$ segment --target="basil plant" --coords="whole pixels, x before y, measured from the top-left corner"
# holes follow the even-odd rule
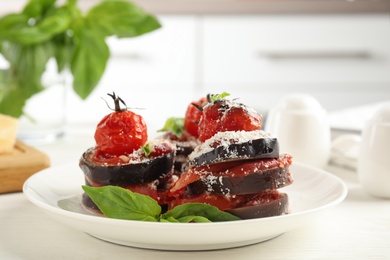
[[[91,8],[84,14],[77,5],[77,0],[57,1],[63,3],[59,5],[56,0],[29,0],[20,12],[7,14],[0,18],[0,54],[7,60],[9,67],[0,74],[0,113],[19,118],[23,113],[23,108],[27,100],[34,95],[45,89],[41,79],[49,59],[55,58],[59,73],[68,68],[73,78],[73,89],[81,99],[86,99],[98,84],[103,74],[110,55],[109,47],[106,43],[106,38],[112,36],[120,38],[129,37],[136,37],[155,30],[162,27],[156,17],[146,12],[135,4],[124,0],[113,0],[101,1]]]

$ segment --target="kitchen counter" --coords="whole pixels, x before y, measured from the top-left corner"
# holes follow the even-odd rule
[[[380,259],[390,259],[390,200],[379,199],[366,195],[358,182],[357,176],[355,172],[328,165],[327,170],[344,180],[350,190],[347,197],[340,205],[323,211],[313,225],[290,231],[268,241],[249,246],[225,250],[194,252],[177,252],[148,250],[122,246],[102,241],[82,232],[58,223],[26,199],[23,193],[0,194],[0,259],[153,259],[233,259]],[[40,145],[36,147],[49,155],[53,166],[70,163],[76,163],[84,150],[93,144],[93,127],[69,127],[66,137],[56,143],[48,145]]]

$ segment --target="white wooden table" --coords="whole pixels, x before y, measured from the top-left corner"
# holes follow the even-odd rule
[[[22,193],[16,193],[0,195],[0,259],[151,259],[187,259],[224,259],[365,259],[390,259],[390,200],[377,199],[366,195],[359,184],[356,173],[351,171],[329,166],[328,170],[343,179],[350,189],[347,198],[339,205],[323,212],[315,225],[291,231],[273,239],[259,244],[226,250],[195,252],[175,252],[140,249],[113,244],[99,240],[79,231],[60,224],[45,214],[37,207],[28,201]],[[53,166],[77,161],[84,150],[94,144],[92,128],[69,129],[68,135],[62,140],[55,144],[40,146],[36,147],[45,152],[50,156]]]

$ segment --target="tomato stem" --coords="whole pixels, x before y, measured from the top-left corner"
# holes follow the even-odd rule
[[[115,112],[120,112],[125,111],[127,110],[127,106],[125,102],[118,96],[117,97],[114,91],[113,94],[108,93],[106,94],[113,98],[115,106]],[[121,108],[120,106],[120,102],[121,103],[125,106],[125,108]]]
[[[207,96],[206,97],[208,102],[211,103],[213,102],[212,98],[212,94],[207,94]]]
[[[199,111],[203,112],[203,107],[195,103],[191,103],[191,105],[192,105],[198,109]]]

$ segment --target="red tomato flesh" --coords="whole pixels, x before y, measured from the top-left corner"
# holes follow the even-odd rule
[[[147,127],[142,116],[136,114],[128,110],[124,111],[114,112],[107,115],[101,120],[97,126],[94,137],[97,145],[96,147],[97,155],[96,157],[105,156],[109,158],[113,156],[118,156],[131,153],[145,144],[148,138],[147,131]]]
[[[207,175],[220,176],[246,176],[250,174],[277,167],[283,167],[291,165],[292,161],[292,156],[287,154],[283,154],[280,158],[276,159],[267,159],[236,161],[220,163],[201,167],[193,168],[188,169],[185,173],[182,174],[178,181],[174,183],[169,192],[172,196],[174,196],[183,191],[186,186],[207,176]]]
[[[204,107],[202,116],[200,119],[198,126],[199,140],[203,142],[210,138],[218,132],[233,131],[249,131],[260,130],[262,125],[262,116],[255,111],[246,107],[245,105],[233,102],[226,100],[218,100],[213,103],[209,103]]]
[[[195,104],[200,107],[203,107],[206,103],[207,105],[207,101],[206,97],[204,97],[195,102],[192,102],[187,108],[185,115],[184,122],[184,127],[187,132],[193,136],[198,138],[199,137],[198,130],[198,126],[200,119],[202,115],[202,111],[192,104]]]
[[[211,205],[216,207],[223,211],[236,208],[242,207],[246,207],[265,204],[278,199],[281,197],[280,193],[276,190],[267,190],[262,192],[255,194],[240,195],[228,197],[224,196],[220,196],[210,195],[206,193],[196,196],[184,196],[180,198],[170,201],[168,207],[170,210],[176,206],[188,203],[202,203]]]

